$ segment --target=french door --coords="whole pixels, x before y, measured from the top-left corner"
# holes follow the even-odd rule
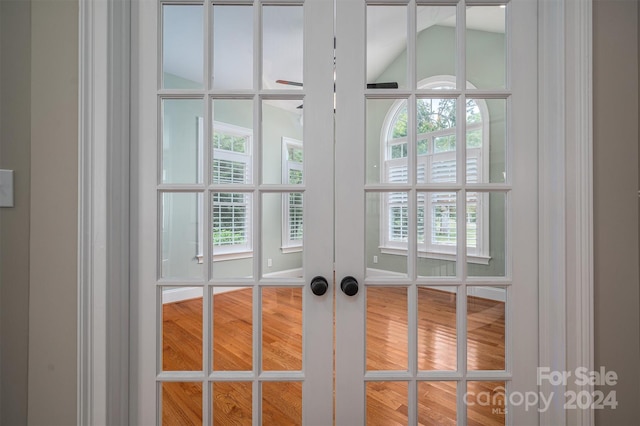
[[[536,3],[532,0],[502,2],[395,0],[141,0],[134,5],[135,96],[137,253],[132,354],[133,422],[137,424],[426,424],[537,424],[537,407],[520,400],[537,389],[537,168]]]

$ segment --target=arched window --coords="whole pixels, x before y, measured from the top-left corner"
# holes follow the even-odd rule
[[[416,183],[421,184],[455,183],[457,178],[458,96],[445,94],[420,97],[416,100]],[[417,210],[418,251],[420,256],[455,260],[457,235],[456,218],[456,192],[450,191],[417,192]],[[397,100],[387,114],[381,133],[383,181],[389,183],[407,183],[408,171],[408,112],[406,100]],[[466,144],[461,148],[466,150],[466,183],[487,182],[489,170],[489,115],[486,103],[483,99],[467,99],[464,110],[466,118]],[[408,195],[405,191],[385,195],[381,225],[381,244],[383,253],[406,254],[408,237]],[[488,197],[487,193],[467,192],[466,210],[468,261],[487,264],[489,254]],[[438,76],[424,80],[419,84],[420,89],[443,90],[454,90],[455,78],[448,76]]]

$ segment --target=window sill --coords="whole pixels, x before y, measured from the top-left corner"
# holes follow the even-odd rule
[[[249,258],[253,258],[253,251],[242,251],[240,252],[227,253],[215,254],[213,256],[213,262],[242,259]],[[203,255],[197,255],[196,258],[199,264],[203,264]]]
[[[287,246],[285,247],[281,247],[281,250],[283,254],[294,253],[303,251],[303,246]]]
[[[449,261],[456,261],[456,254],[439,252],[430,252],[418,251],[418,258],[424,258]],[[486,265],[488,265],[491,258],[490,256],[482,255],[467,255],[467,259],[468,263]],[[381,253],[384,254],[407,256],[407,250],[403,249],[384,247],[379,247]]]

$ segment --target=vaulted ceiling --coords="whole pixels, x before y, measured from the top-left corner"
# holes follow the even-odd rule
[[[289,88],[275,83],[277,79],[302,81],[302,18],[301,7],[265,6],[263,12],[263,87],[284,89]],[[251,82],[253,58],[252,7],[222,7],[213,17],[216,87],[222,88],[238,87],[240,81]],[[201,81],[203,66],[202,7],[174,7],[170,10],[166,10],[164,21],[164,67],[165,71],[189,80]],[[406,8],[386,6],[368,7],[367,26],[367,81],[374,81],[406,47]],[[497,6],[468,7],[466,17],[466,28],[501,33],[505,32],[505,10]],[[447,6],[418,7],[417,30],[421,31],[433,25],[455,26],[455,7]]]

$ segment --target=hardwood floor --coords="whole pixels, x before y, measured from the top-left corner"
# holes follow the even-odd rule
[[[406,288],[367,288],[367,370],[393,369],[406,370],[408,363],[407,347],[408,343],[407,298]],[[300,370],[302,363],[302,289],[270,288],[263,290],[263,362],[263,370]],[[252,352],[252,290],[248,288],[213,296],[213,366],[214,371],[250,371],[253,367]],[[418,292],[418,367],[422,370],[455,370],[457,345],[456,312],[456,294],[421,287]],[[202,298],[163,305],[163,370],[202,370]],[[504,369],[504,303],[473,297],[467,297],[468,369]],[[408,412],[408,382],[367,382],[367,425],[406,425]],[[215,382],[211,389],[214,425],[251,425],[252,382]],[[265,382],[262,391],[263,425],[301,425],[302,384],[294,382]],[[418,419],[420,425],[456,425],[456,381],[426,381],[418,383]],[[162,389],[162,418],[165,425],[201,425],[202,392],[201,383],[164,383]],[[504,414],[492,411],[493,406],[468,406],[467,417],[469,426],[504,425]],[[471,396],[485,391],[499,403],[505,401],[500,391],[503,382],[469,382],[467,390]]]

